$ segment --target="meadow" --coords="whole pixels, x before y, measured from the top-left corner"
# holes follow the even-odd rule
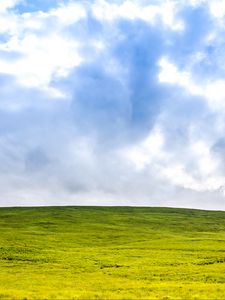
[[[0,208],[0,299],[172,299],[225,299],[225,212],[167,208],[94,207],[36,207],[32,208]]]

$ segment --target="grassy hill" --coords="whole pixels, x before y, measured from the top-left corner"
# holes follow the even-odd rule
[[[225,212],[205,211],[184,209],[154,208],[102,207],[45,207],[40,208],[0,208],[0,298],[7,299],[164,299],[225,299]]]

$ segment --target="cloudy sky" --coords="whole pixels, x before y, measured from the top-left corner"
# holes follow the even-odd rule
[[[0,0],[0,206],[35,205],[131,205],[188,207],[225,210],[225,0],[219,0],[85,0],[64,1],[56,0]]]

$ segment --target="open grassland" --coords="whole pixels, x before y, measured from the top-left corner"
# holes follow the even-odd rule
[[[225,299],[225,212],[221,212],[165,208],[91,207],[45,207],[41,208],[0,208],[0,298],[5,299]]]

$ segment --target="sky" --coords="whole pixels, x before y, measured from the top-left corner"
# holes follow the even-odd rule
[[[75,205],[115,205],[188,207],[206,209],[225,209],[225,0],[219,0],[85,0],[0,0],[0,206]]]

